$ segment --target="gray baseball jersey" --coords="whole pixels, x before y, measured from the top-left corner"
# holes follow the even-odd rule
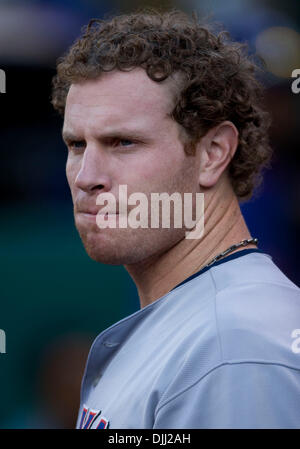
[[[287,278],[274,263],[269,255],[255,249],[238,251],[190,277],[158,300],[113,325],[99,335],[94,342],[90,351],[82,384],[80,409],[77,424],[77,428],[151,428],[155,429],[190,428],[300,428],[300,289]]]

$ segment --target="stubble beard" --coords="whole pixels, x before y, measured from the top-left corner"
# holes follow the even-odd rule
[[[91,223],[85,227],[76,225],[79,234],[85,249],[90,258],[100,263],[112,265],[131,265],[139,263],[155,256],[162,254],[186,237],[183,229],[163,229],[139,228],[135,229],[131,228],[113,228],[99,229],[97,224]]]

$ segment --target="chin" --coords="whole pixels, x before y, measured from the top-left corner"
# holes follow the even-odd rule
[[[111,265],[125,265],[134,264],[140,262],[144,257],[141,258],[136,252],[134,254],[128,250],[128,252],[124,251],[113,251],[107,248],[99,248],[96,246],[90,247],[84,244],[86,251],[90,258],[96,261],[96,262]]]
[[[103,252],[101,252],[94,250],[90,250],[87,248],[85,248],[87,253],[90,258],[99,263],[110,265],[123,265],[124,263],[120,257],[116,257],[115,255],[109,254],[103,254]]]
[[[98,227],[89,227],[89,229],[81,227],[77,228],[86,251],[90,258],[100,263],[112,265],[133,265],[152,258],[164,252],[182,239],[182,231],[177,230],[171,234],[168,229],[159,232],[155,229],[108,229],[99,231]]]
[[[112,265],[124,265],[138,262],[144,258],[144,254],[141,256],[136,249],[136,245],[130,243],[130,238],[113,238],[110,234],[110,236],[103,234],[100,236],[98,231],[96,234],[88,234],[79,232],[84,247],[89,257],[97,262]]]

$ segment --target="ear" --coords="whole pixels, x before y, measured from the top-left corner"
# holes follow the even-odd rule
[[[197,152],[199,151],[200,164],[199,181],[200,186],[208,188],[214,186],[218,181],[220,177],[227,167],[234,155],[238,145],[238,131],[232,122],[228,121],[225,121],[208,131],[206,135],[201,138],[198,144]]]

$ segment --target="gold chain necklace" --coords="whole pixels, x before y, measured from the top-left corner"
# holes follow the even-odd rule
[[[220,259],[225,256],[229,253],[238,248],[244,246],[246,246],[252,243],[256,245],[258,244],[258,239],[256,238],[252,238],[243,240],[239,243],[235,244],[231,246],[227,249],[216,256],[206,265],[202,268],[205,268],[211,265]]]

